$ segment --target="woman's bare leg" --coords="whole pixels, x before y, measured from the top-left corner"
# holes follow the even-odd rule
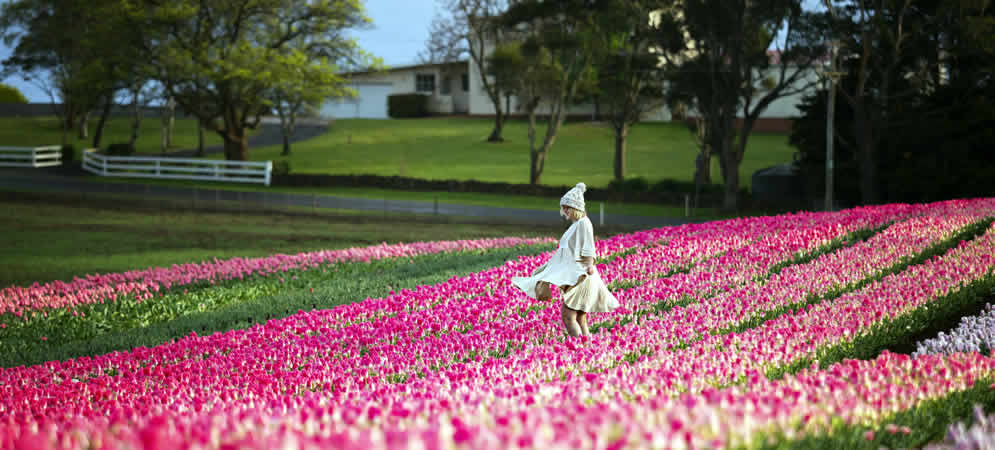
[[[579,325],[581,330],[581,334],[585,336],[590,336],[591,334],[588,327],[588,319],[587,321],[588,314],[583,311],[579,311],[576,313],[577,317],[577,321]]]
[[[581,334],[581,328],[577,320],[577,311],[570,309],[566,305],[561,303],[561,316],[566,332],[571,336],[577,336]]]

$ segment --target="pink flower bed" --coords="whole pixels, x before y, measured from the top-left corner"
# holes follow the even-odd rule
[[[870,362],[851,361],[769,382],[761,373],[769,368],[817,356],[823,349],[846,344],[885,319],[903,314],[990,275],[995,263],[995,228],[987,233],[938,258],[795,314],[784,315],[743,333],[712,336],[704,332],[748,318],[751,310],[706,322],[690,320],[680,307],[652,320],[619,326],[588,339],[561,339],[555,308],[514,313],[536,303],[508,286],[507,279],[537,266],[541,257],[526,258],[432,287],[325,311],[302,313],[245,330],[191,337],[153,348],[0,371],[0,448],[33,443],[42,448],[221,448],[227,445],[256,448],[610,448],[660,446],[725,446],[745,443],[755,432],[825,432],[832,416],[854,423],[878,421],[923,399],[943,397],[995,372],[995,361],[975,355],[910,359],[888,354]],[[638,246],[651,247],[600,268],[607,278],[641,269],[640,280],[695,262],[678,288],[659,278],[619,295],[626,307],[598,318],[609,322],[633,313],[633,306],[648,300],[635,293],[659,299],[687,293],[716,312],[733,308],[749,296],[724,296],[730,286],[775,303],[782,293],[826,291],[867,277],[995,211],[995,201],[976,200],[911,207],[888,206],[831,214],[804,214],[775,218],[746,219],[650,232],[605,241],[598,254]],[[876,226],[908,217],[871,240],[844,250],[849,258],[828,255],[755,282],[774,265],[862,227]],[[716,246],[681,237],[692,233],[705,240],[726,237]],[[676,336],[694,337],[686,349],[673,349]],[[813,275],[831,269],[835,275],[812,284]],[[729,277],[707,277],[706,268],[733,274]],[[715,259],[695,259],[694,252],[713,252]]]
[[[216,282],[256,276],[264,276],[292,270],[305,270],[322,265],[340,262],[367,262],[380,259],[410,257],[434,253],[492,249],[555,242],[553,238],[527,238],[510,237],[488,239],[408,243],[397,244],[302,253],[295,255],[275,255],[263,258],[235,258],[219,261],[173,265],[167,268],[160,267],[112,274],[90,275],[68,282],[56,281],[24,287],[11,286],[0,290],[0,314],[12,313],[19,316],[27,311],[49,308],[66,308],[82,304],[99,303],[124,298],[147,299],[161,290],[201,282]]]

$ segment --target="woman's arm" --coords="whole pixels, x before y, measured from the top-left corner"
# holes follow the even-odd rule
[[[594,258],[589,256],[586,257],[581,257],[578,261],[585,269],[588,275],[594,275]]]

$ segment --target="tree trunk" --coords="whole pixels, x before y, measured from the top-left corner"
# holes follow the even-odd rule
[[[535,109],[531,107],[528,113],[528,123],[529,121],[528,133],[530,153],[530,172],[529,183],[534,186],[539,184],[541,176],[541,171],[539,163],[539,152],[535,145],[536,131],[536,126]]]
[[[171,149],[172,145],[172,138],[174,130],[175,122],[175,103],[171,101],[169,104],[168,112],[169,110],[166,132],[166,147]]]
[[[88,126],[89,112],[83,112],[80,117],[78,129],[78,139],[83,140],[89,138],[88,130]]]
[[[877,203],[876,168],[876,157],[871,126],[862,105],[854,110],[854,118],[855,138],[857,142],[858,155],[860,168],[860,186],[862,202],[865,205],[872,205]]]
[[[281,153],[282,156],[289,156],[291,151],[290,144],[290,133],[288,130],[284,129],[282,138],[283,142],[283,149]]]
[[[601,107],[600,96],[596,96],[594,99],[594,121],[598,123],[601,119]]]
[[[109,116],[113,102],[113,95],[108,95],[105,100],[95,132],[93,142],[93,148],[99,149],[102,138],[102,136],[106,121]]]
[[[161,152],[164,156],[167,152],[168,148],[168,139],[167,135],[168,121],[167,117],[162,115],[162,121],[160,141]]]
[[[201,157],[205,156],[204,135],[204,129],[203,124],[198,118],[197,122],[198,124],[198,143],[197,156]]]
[[[226,158],[227,160],[248,161],[248,143],[245,137],[245,131],[243,127],[235,130],[230,129],[227,133],[223,134],[223,138]]]
[[[139,98],[140,94],[139,90],[134,92],[133,107],[133,115],[131,135],[129,143],[133,149],[138,137],[139,128],[142,117],[141,113],[141,109],[139,103]]]
[[[725,168],[724,192],[723,209],[727,211],[736,211],[738,207],[739,175],[739,164],[736,160],[735,152],[731,151],[724,151],[721,157],[725,160],[724,164]]]
[[[500,103],[500,99],[494,103],[497,105],[495,117],[495,122],[494,127],[490,135],[487,140],[489,142],[505,142],[502,136],[505,119],[505,115],[501,113]]]
[[[628,124],[624,124],[620,127],[615,127],[615,147],[614,170],[614,176],[616,181],[623,181],[625,174],[625,161],[626,139],[630,128]]]
[[[75,128],[76,121],[75,120],[76,116],[75,105],[71,101],[67,100],[63,102],[63,110],[64,114],[63,118],[65,130],[71,130]]]

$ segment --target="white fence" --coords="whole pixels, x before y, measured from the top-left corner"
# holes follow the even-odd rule
[[[112,156],[101,155],[93,149],[88,149],[83,152],[82,168],[96,175],[118,177],[135,177],[167,179],[197,180],[227,182],[256,183],[270,185],[272,169],[272,161],[252,162],[217,160],[169,158],[162,157]]]
[[[62,164],[61,159],[61,146],[24,147],[0,146],[0,166],[9,167],[43,167],[58,166]]]

